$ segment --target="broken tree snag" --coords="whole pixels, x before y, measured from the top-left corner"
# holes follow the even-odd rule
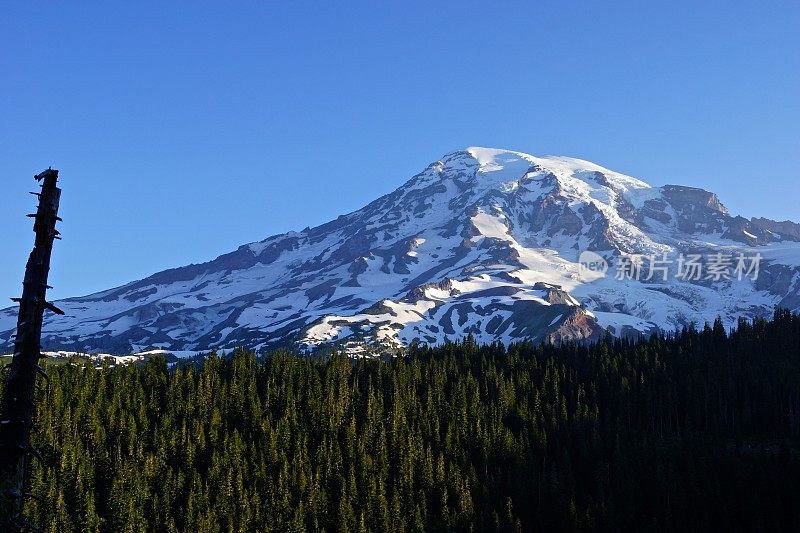
[[[39,367],[41,335],[45,308],[55,312],[61,311],[46,300],[47,285],[53,241],[58,235],[56,226],[61,191],[57,186],[58,170],[48,169],[34,177],[41,182],[41,193],[35,193],[39,199],[38,209],[34,216],[35,244],[26,265],[22,297],[14,300],[20,303],[14,353],[6,379],[0,415],[0,531],[19,531],[26,527],[26,522],[22,515],[24,500],[30,496],[27,486],[29,457],[40,455],[30,444],[30,433],[35,413],[34,399],[36,376],[44,371]]]

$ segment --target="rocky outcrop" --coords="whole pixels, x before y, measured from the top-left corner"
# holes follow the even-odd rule
[[[728,211],[721,203],[716,194],[697,188],[674,185],[667,185],[662,188],[662,197],[678,215],[677,224],[679,230],[690,234],[700,232],[708,233],[721,232],[725,229],[724,225],[725,219],[728,215]]]
[[[754,218],[749,221],[755,226],[778,236],[782,239],[794,240],[800,242],[800,224],[788,220],[779,222],[765,218]]]
[[[605,330],[598,324],[597,320],[580,307],[573,307],[561,321],[559,321],[555,329],[547,333],[547,341],[555,344],[559,344],[567,342],[596,342],[602,340]]]

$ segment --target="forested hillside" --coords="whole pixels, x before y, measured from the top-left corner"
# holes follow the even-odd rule
[[[51,368],[49,382],[40,382],[38,444],[45,462],[34,467],[33,492],[43,497],[26,505],[29,515],[47,531],[345,531],[686,530],[800,530],[800,317],[779,310],[772,321],[743,322],[730,334],[720,324],[638,342],[610,339],[592,346],[518,344],[478,346],[470,339],[436,348],[411,347],[405,356],[386,361],[338,358],[316,361],[279,353],[262,360],[243,352],[228,360],[212,354],[201,367],[168,368],[164,360],[100,371],[68,365]]]

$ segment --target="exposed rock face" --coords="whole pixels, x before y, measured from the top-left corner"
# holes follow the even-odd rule
[[[800,224],[789,221],[784,221],[780,222],[764,218],[752,218],[751,223],[757,227],[778,235],[786,240],[791,240],[800,241]]]
[[[578,302],[573,298],[566,292],[557,288],[548,288],[545,292],[544,300],[551,304],[578,305]]]
[[[565,319],[559,323],[556,329],[547,335],[547,340],[552,343],[559,344],[566,342],[588,341],[593,342],[599,341],[603,338],[604,330],[600,327],[595,318],[579,307],[573,307],[569,311]]]
[[[740,316],[768,315],[776,304],[800,310],[800,224],[731,216],[715,194],[701,189],[672,185],[658,188],[586,161],[561,157],[536,157],[513,151],[472,148],[448,154],[395,190],[359,210],[322,225],[249,244],[207,263],[168,270],[112,290],[56,303],[68,314],[48,319],[44,332],[45,347],[122,353],[150,348],[189,350],[243,346],[260,349],[284,344],[310,350],[332,343],[360,350],[398,348],[413,342],[438,343],[472,334],[478,342],[530,340],[558,342],[598,339],[607,332],[619,336],[633,336],[722,317],[731,326]],[[676,262],[680,255],[728,256],[733,270],[738,254],[749,255],[761,254],[759,277],[678,279]],[[673,259],[663,276],[616,277],[627,253]],[[605,275],[587,275],[578,259],[587,249],[611,265]],[[15,309],[0,311],[0,345],[8,349],[15,324]]]
[[[663,192],[663,196],[676,210],[683,211],[691,211],[699,209],[706,210],[726,216],[730,213],[720,202],[716,194],[698,188],[676,185],[667,185],[662,188]]]
[[[663,188],[662,197],[672,208],[677,213],[678,230],[687,233],[693,233],[699,231],[710,232],[722,230],[728,214],[727,210],[721,204],[716,195],[707,191],[697,188],[674,185],[668,185]]]
[[[759,289],[779,296],[780,298],[776,305],[781,307],[794,310],[800,308],[800,277],[796,264],[794,267],[778,263],[769,263],[762,269],[758,278],[755,282],[755,287]]]

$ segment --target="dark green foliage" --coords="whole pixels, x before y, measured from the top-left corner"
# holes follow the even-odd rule
[[[728,336],[720,324],[636,343],[610,339],[595,346],[476,345],[470,340],[433,349],[411,347],[407,356],[387,362],[333,358],[322,363],[278,353],[259,363],[251,354],[238,354],[228,361],[211,355],[200,369],[186,368],[169,371],[163,359],[109,371],[65,366],[52,369],[50,382],[39,389],[39,446],[45,454],[45,466],[36,466],[33,488],[44,500],[27,504],[28,514],[48,531],[342,531],[697,530],[800,530],[800,318],[780,310],[772,321],[743,322]]]

